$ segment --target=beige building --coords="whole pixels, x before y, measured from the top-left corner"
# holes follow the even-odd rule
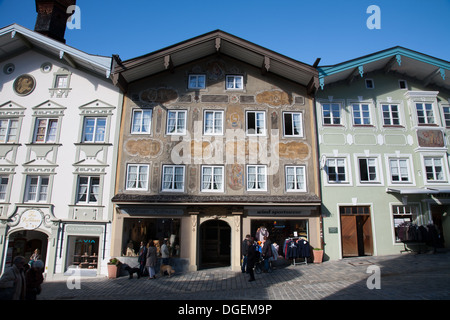
[[[112,200],[116,207],[113,222],[111,257],[135,256],[141,241],[169,239],[171,251],[171,264],[182,271],[217,266],[230,266],[234,270],[240,270],[240,244],[247,233],[256,237],[258,228],[266,228],[272,241],[278,243],[280,255],[285,240],[290,237],[306,236],[312,247],[321,247],[320,194],[317,153],[316,126],[313,95],[318,83],[318,75],[314,67],[294,60],[221,31],[214,31],[138,58],[122,61],[116,56],[113,79],[124,93],[115,195]]]

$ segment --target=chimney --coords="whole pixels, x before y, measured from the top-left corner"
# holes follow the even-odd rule
[[[67,20],[72,13],[67,14],[67,8],[71,5],[75,5],[76,0],[35,0],[36,6],[36,11],[38,15],[36,21],[34,31],[35,31],[52,38],[65,44],[64,34],[65,34]]]

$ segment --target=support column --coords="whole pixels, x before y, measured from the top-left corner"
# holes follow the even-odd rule
[[[197,271],[198,269],[198,236],[197,238],[198,233],[198,229],[199,219],[198,221],[199,212],[189,212],[190,222],[190,227],[189,242],[190,246],[189,251],[189,271]]]
[[[119,208],[116,207],[114,211],[113,218],[111,226],[111,237],[110,256],[113,257],[120,257],[121,255],[122,248],[123,226],[124,221],[123,216]]]
[[[234,271],[241,271],[241,248],[242,234],[241,236],[242,216],[243,212],[232,212],[232,218],[233,222],[231,226],[232,230],[231,231],[231,240],[232,244],[231,257],[231,269]]]

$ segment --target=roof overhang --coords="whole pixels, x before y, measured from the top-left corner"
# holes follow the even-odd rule
[[[410,79],[414,79],[421,82],[426,86],[433,86],[450,90],[450,62],[408,49],[399,46],[388,49],[355,59],[330,66],[324,66],[318,67],[320,85],[322,89],[325,85],[343,81],[351,83],[354,79],[376,71],[380,72],[397,74]]]
[[[450,193],[450,187],[426,187],[422,188],[387,188],[386,192],[391,193],[395,193],[403,195],[416,194],[433,194]]]
[[[318,86],[318,74],[315,67],[295,60],[217,29],[211,32],[145,55],[125,61],[121,61],[117,56],[114,56],[113,80],[125,91],[128,84],[146,77],[160,73],[199,59],[218,53],[232,57],[261,69],[263,73],[270,72],[300,84],[308,88],[308,92],[313,92]]]
[[[35,50],[46,54],[61,60],[73,68],[77,68],[85,70],[103,77],[109,78],[112,64],[112,58],[108,57],[88,54],[51,38],[16,24],[13,24],[0,29],[0,62],[8,59],[29,50]]]

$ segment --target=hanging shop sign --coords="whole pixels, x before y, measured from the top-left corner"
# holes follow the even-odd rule
[[[316,208],[309,207],[305,207],[301,209],[297,208],[249,208],[248,211],[248,215],[251,216],[286,216],[307,216],[311,215],[311,211]]]
[[[33,230],[39,228],[39,227],[42,223],[43,219],[43,217],[40,211],[34,209],[30,209],[22,213],[20,220],[20,226],[27,230]]]

